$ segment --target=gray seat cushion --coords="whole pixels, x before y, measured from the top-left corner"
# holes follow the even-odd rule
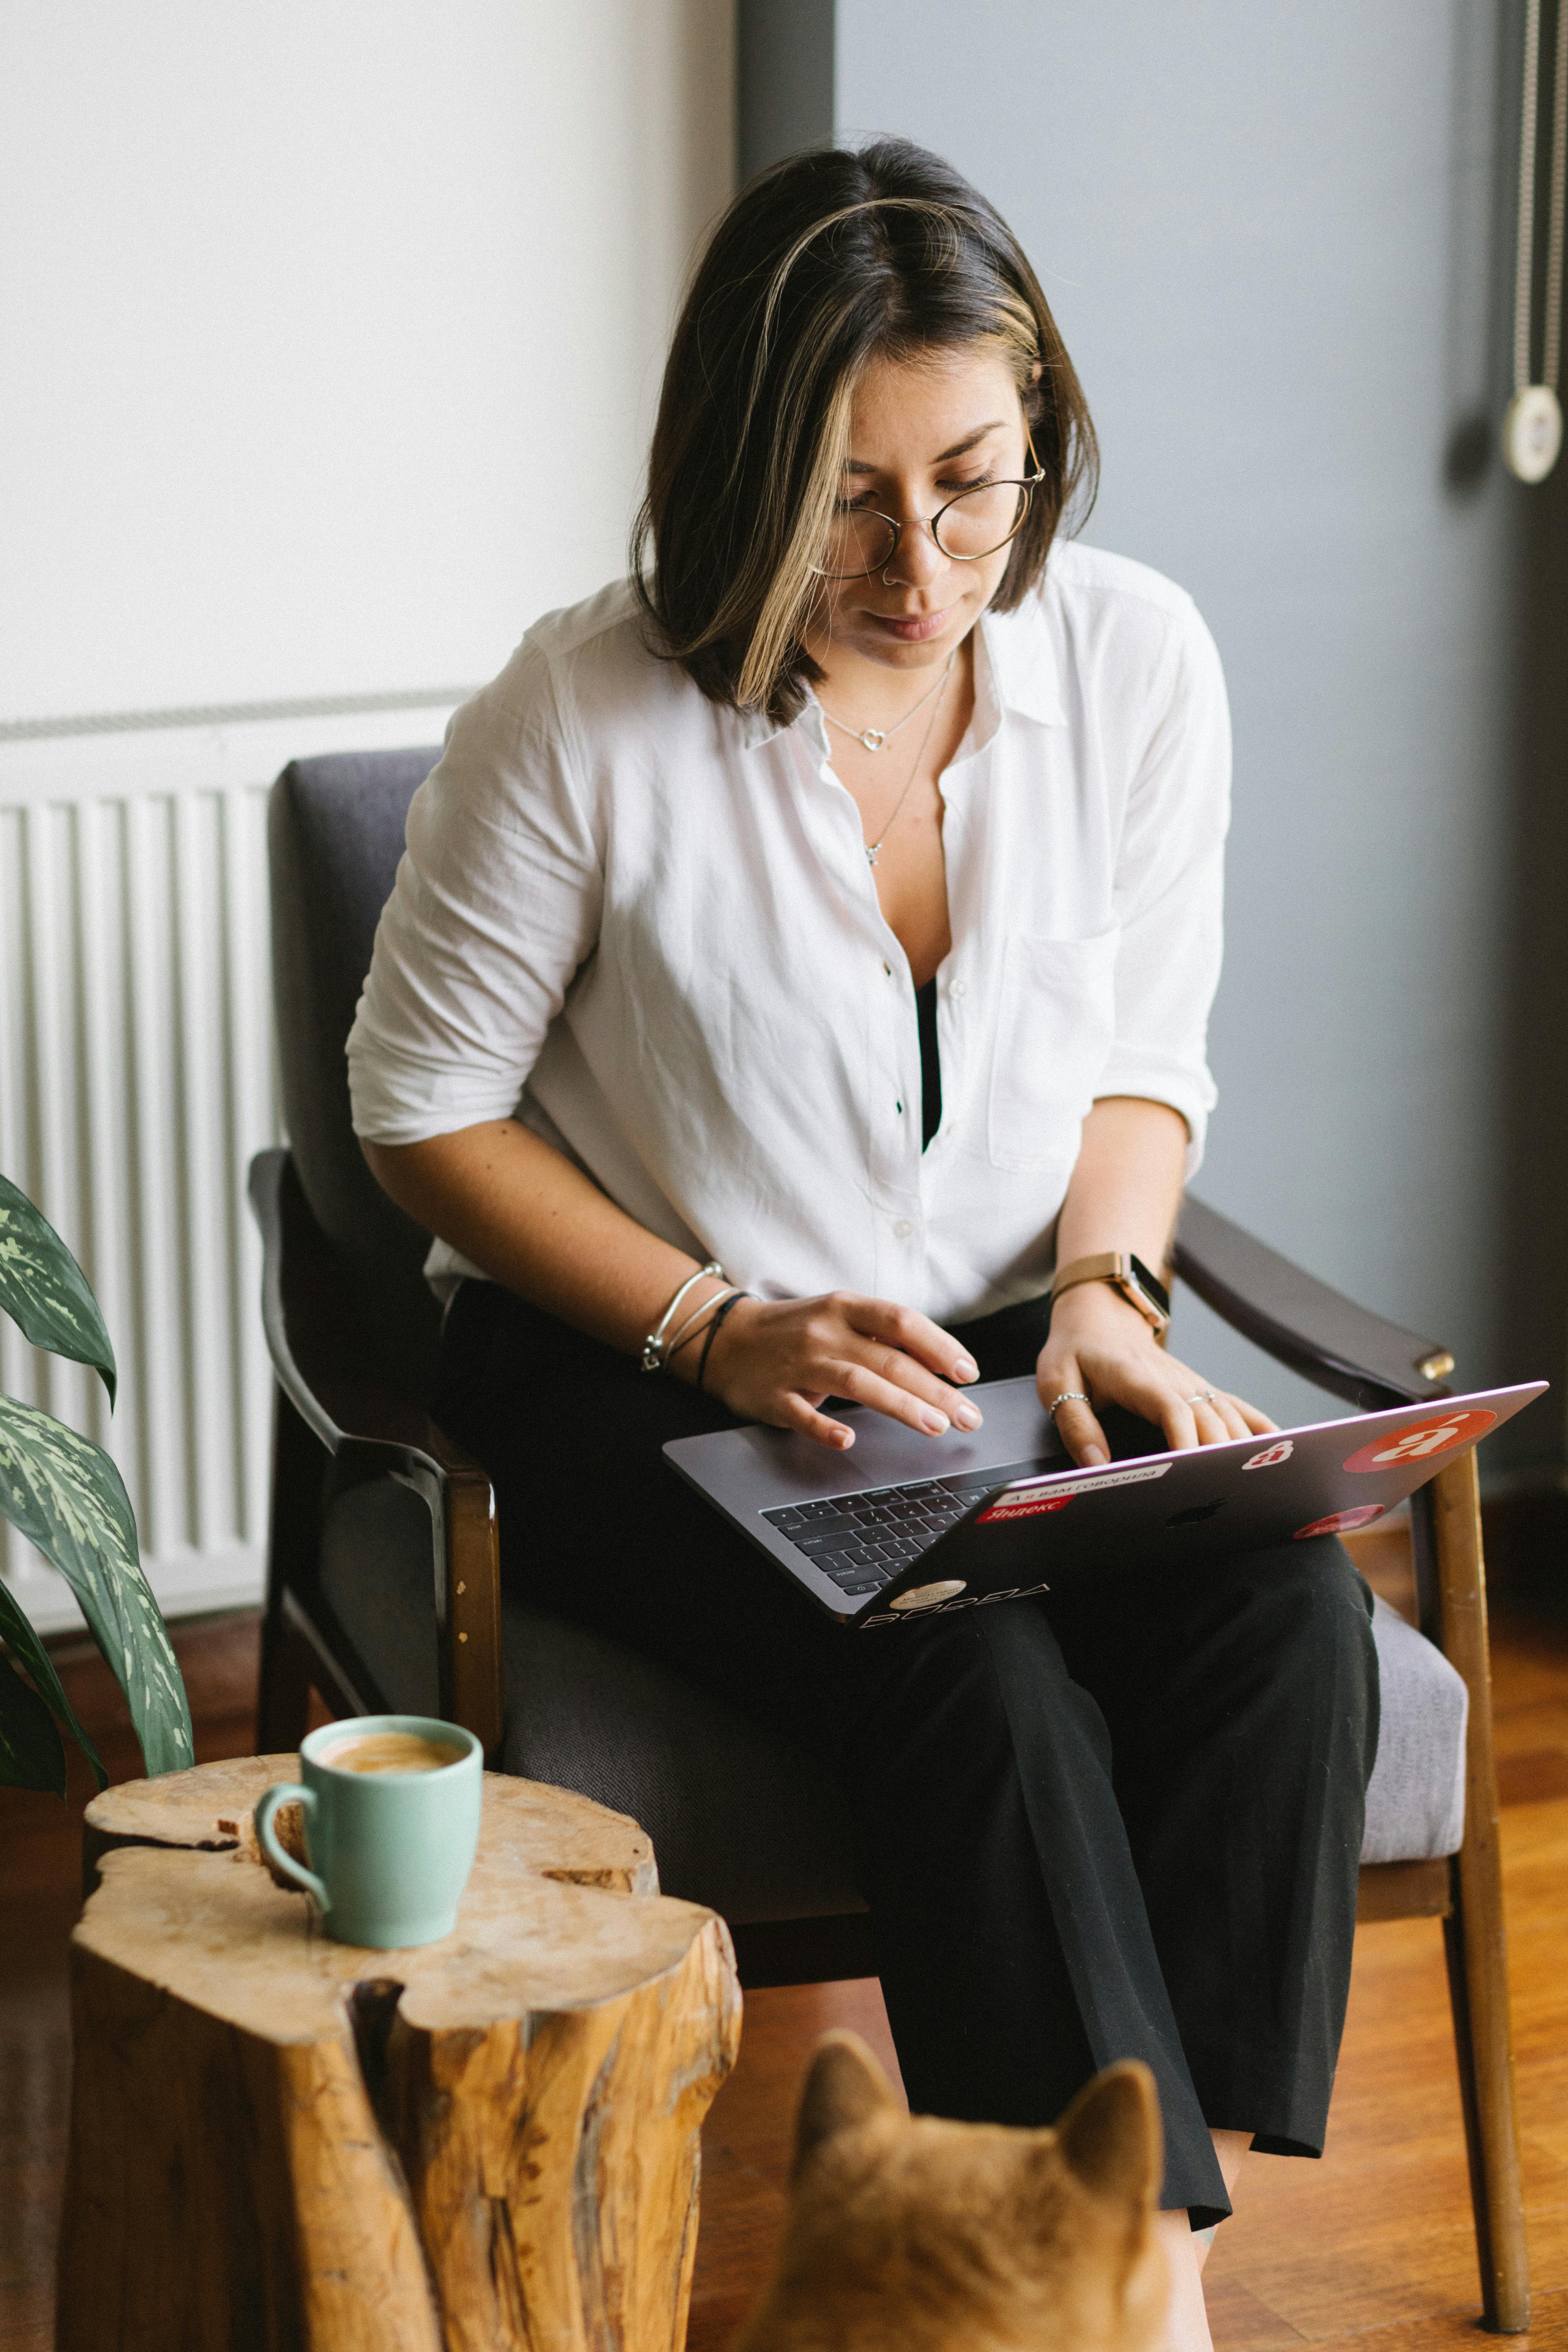
[[[502,1759],[507,1771],[574,1789],[637,1819],[651,1834],[665,1891],[707,1903],[734,1923],[832,1916],[864,1907],[853,1884],[849,1824],[834,1784],[811,1757],[769,1737],[701,1690],[605,1637],[508,1601],[503,1607],[507,1725]],[[431,1522],[422,1500],[393,1481],[378,1481],[338,1496],[327,1517],[321,1570],[322,1588],[388,1708],[430,1714],[437,1709]],[[1382,1732],[1368,1802],[1363,1862],[1426,1858],[1454,1853],[1462,1839],[1467,1692],[1457,1672],[1432,1644],[1380,1601],[1373,1621],[1382,1675]]]
[[[1465,1750],[1468,1695],[1461,1676],[1441,1652],[1379,1598],[1374,1604],[1373,1630],[1380,1663],[1381,1714],[1378,1750],[1368,1793],[1362,1862],[1379,1863],[1445,1856],[1458,1851],[1464,1836]]]

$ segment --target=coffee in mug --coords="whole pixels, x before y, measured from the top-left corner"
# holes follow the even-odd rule
[[[405,1732],[384,1732],[349,1738],[322,1749],[319,1761],[331,1770],[370,1774],[426,1772],[442,1769],[458,1761],[466,1751],[463,1747]]]
[[[431,1718],[388,1715],[331,1724],[310,1734],[300,1747],[300,1782],[269,1788],[255,1811],[256,1838],[278,1874],[313,1895],[329,1935],[347,1944],[393,1949],[431,1943],[451,1933],[476,1852],[482,1807],[483,1754],[477,1737],[459,1727]],[[280,1805],[293,1801],[302,1806],[310,1867],[307,1868],[282,1851],[273,1820]]]

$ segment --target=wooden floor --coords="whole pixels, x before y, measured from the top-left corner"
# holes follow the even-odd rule
[[[1221,2352],[1264,2352],[1355,2336],[1358,2352],[1426,2352],[1476,2343],[1479,2297],[1439,1927],[1418,1920],[1363,1928],[1326,2154],[1321,2164],[1252,2158],[1238,2187],[1237,2218],[1221,2231],[1207,2273],[1215,2340]],[[1568,1556],[1503,1578],[1506,1601],[1494,1603],[1494,1677],[1504,1808],[1503,1837],[1535,2324],[1516,2344],[1568,2352]],[[78,1820],[89,1783],[77,1771],[68,1811],[54,1801],[0,1790],[0,2352],[52,2352],[52,2252],[60,2191],[69,2053],[65,1996],[66,1944],[77,1911]],[[713,2108],[706,2138],[703,2207],[689,2352],[721,2352],[767,2270],[782,2210],[791,2112],[805,2058],[816,2035],[830,2024],[851,2023],[895,2066],[877,1986],[871,1983],[767,1991],[750,1996],[741,2062]],[[179,1629],[176,1638],[192,1697],[201,1760],[251,1750],[256,1620],[240,1616]],[[119,1696],[95,1654],[84,1649],[60,1661],[75,1704],[97,1734],[116,1779],[137,1768]],[[1394,1597],[1401,1589],[1399,1559],[1366,1552],[1363,1564]],[[1507,1565],[1506,1530],[1489,1540],[1495,1568]]]

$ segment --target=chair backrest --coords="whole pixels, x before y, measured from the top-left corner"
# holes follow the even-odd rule
[[[275,1007],[284,1113],[294,1165],[317,1223],[342,1261],[383,1371],[402,1390],[426,1404],[433,1386],[439,1311],[420,1271],[431,1237],[393,1204],[372,1177],[353,1130],[344,1048],[371,957],[376,925],[395,877],[409,802],[439,755],[433,748],[318,757],[291,762],[278,777],[269,798],[268,828]]]

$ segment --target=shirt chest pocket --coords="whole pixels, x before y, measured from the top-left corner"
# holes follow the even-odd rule
[[[1071,1167],[1079,1148],[1081,1121],[1090,1107],[1115,1039],[1115,962],[1121,927],[1114,926],[1088,939],[1058,939],[1021,932],[1010,936],[1005,956],[989,1093],[988,1149],[992,1164],[1013,1171]]]

